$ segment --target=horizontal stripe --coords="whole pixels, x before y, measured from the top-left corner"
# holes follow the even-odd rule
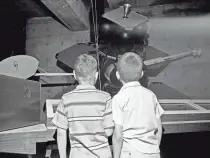
[[[110,145],[107,143],[100,145],[96,147],[91,147],[90,150],[97,150],[102,148],[105,147],[106,147]]]
[[[73,91],[72,94],[78,93],[76,94],[81,94],[88,93],[86,94],[92,93],[96,93],[97,95],[97,91],[95,90],[80,90],[76,91]]]
[[[112,113],[112,111],[105,113],[103,116],[111,115]]]
[[[78,90],[75,90],[69,93],[63,95],[66,95],[64,96],[76,93],[86,93],[88,94],[90,92],[95,92],[93,93],[99,94],[108,95],[105,93],[97,90],[91,89],[86,89],[88,90],[82,89]],[[88,92],[88,93],[87,93],[87,92]]]
[[[79,116],[77,117],[70,117],[67,119],[71,119],[84,118],[94,118],[92,117],[102,118],[102,116]]]
[[[83,90],[79,89],[81,90],[78,89],[76,89],[74,90],[63,95],[63,96],[67,96],[74,93],[80,93],[93,92],[97,92],[97,90],[93,89]]]
[[[106,145],[108,145],[108,142],[104,142],[106,143],[97,144],[99,145],[89,146],[89,148],[91,148],[100,147]]]
[[[94,146],[85,147],[81,145],[72,145],[71,148],[88,148],[90,150],[95,150],[105,147],[109,146],[108,142],[107,142],[105,143],[104,143]]]
[[[86,90],[74,90],[70,92],[63,95],[65,97],[66,97],[73,94],[84,94],[84,97],[86,97],[85,92],[87,95],[87,97],[90,97],[90,92],[91,94],[91,95],[95,97],[96,95],[98,99],[98,97],[99,97],[103,99],[105,99],[106,95],[108,99],[104,101],[106,102],[110,100],[111,99],[110,95],[106,92],[97,90],[96,88],[96,90],[92,89],[88,89]],[[93,94],[94,93],[96,94]]]
[[[77,92],[75,93],[80,92],[78,93],[82,92],[80,93],[87,92],[96,92],[96,93],[105,95],[109,96],[111,95],[110,94],[104,91],[101,91],[97,89],[76,89],[72,91],[72,93]],[[112,97],[110,97],[110,98],[111,98]]]
[[[70,147],[85,147],[80,143],[74,143],[70,145],[72,146]],[[92,146],[85,146],[88,148],[97,147],[101,145],[107,144],[107,142],[105,142]]]
[[[81,143],[77,142],[74,140],[74,143],[71,139],[71,146],[76,145],[81,145]]]
[[[106,103],[104,102],[97,102],[99,101],[96,102],[92,101],[94,102],[89,102],[85,101],[83,102],[80,101],[76,102],[71,102],[67,104],[65,104],[66,109],[67,107],[76,106],[91,106],[89,105],[94,106],[105,106]]]
[[[97,119],[99,120],[71,120],[67,122],[84,122],[85,121],[92,122],[96,121],[94,122],[98,121],[102,121],[102,119]]]
[[[106,127],[103,129],[113,129],[114,128],[114,124],[113,126]]]
[[[57,109],[57,112],[65,117],[67,116],[64,114],[64,113]]]
[[[106,132],[97,132],[93,133],[72,133],[69,135],[76,136],[82,136],[93,135],[97,135],[106,136],[105,133]]]
[[[88,86],[78,85],[73,91],[86,90],[97,90],[95,86],[90,86],[92,85]]]
[[[111,100],[111,97],[110,97],[105,101],[108,102]]]
[[[80,121],[96,121],[104,119],[101,117],[79,117],[77,118],[69,118],[68,120],[69,122]]]

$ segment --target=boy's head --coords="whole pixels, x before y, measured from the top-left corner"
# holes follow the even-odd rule
[[[83,54],[79,56],[78,57],[75,62],[74,67],[74,71],[73,71],[75,79],[80,83],[78,84],[84,84],[82,83],[91,84],[95,84],[95,83],[97,79],[98,74],[97,69],[97,62],[95,58],[90,55],[84,54]]]
[[[118,61],[117,66],[117,72],[116,74],[120,81],[127,83],[128,82],[137,81],[143,76],[143,72],[142,70],[143,66],[143,62],[141,57],[138,55],[132,52],[128,52],[124,54],[123,54]]]

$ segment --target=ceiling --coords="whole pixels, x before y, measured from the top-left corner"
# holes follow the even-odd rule
[[[0,12],[11,13],[21,12],[21,14],[27,18],[34,17],[50,16],[54,16],[50,10],[39,0],[1,0],[0,3]],[[150,5],[163,4],[175,3],[186,2],[194,2],[197,0],[149,0],[153,3],[150,3]],[[146,0],[129,0],[133,5],[142,3],[139,3]],[[82,0],[86,6],[89,6],[90,0]],[[208,2],[208,0],[199,0],[199,2],[202,1],[202,2],[204,1]],[[105,2],[105,7],[108,7],[107,2]],[[198,0],[197,1],[198,3]]]
[[[1,0],[0,3],[0,12],[3,13],[9,13],[13,14],[16,13],[20,13],[25,17],[27,18],[34,17],[51,16],[52,14],[42,3],[40,0]]]

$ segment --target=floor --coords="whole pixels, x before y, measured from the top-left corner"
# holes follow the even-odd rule
[[[162,154],[161,158],[209,158],[210,156],[210,152],[209,148],[210,144],[210,132],[203,132],[201,133],[194,133],[182,134],[164,135],[162,139],[161,148],[161,154]],[[34,155],[33,158],[44,158],[45,156],[45,148],[44,144],[38,144],[37,147],[37,155]],[[26,155],[8,154],[0,154],[0,158],[27,158],[27,156]],[[57,150],[53,150],[52,153],[52,158],[59,158],[59,155]]]

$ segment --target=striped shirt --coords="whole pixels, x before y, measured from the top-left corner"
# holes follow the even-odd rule
[[[78,85],[74,90],[70,92],[63,95],[52,122],[58,127],[66,130],[69,129],[69,136],[72,150],[75,148],[80,148],[85,149],[82,151],[88,152],[98,157],[103,157],[99,155],[95,151],[100,149],[105,148],[109,149],[108,138],[105,133],[106,129],[114,128],[114,124],[112,119],[111,98],[110,94],[103,91],[97,90],[94,86],[86,85]]]

